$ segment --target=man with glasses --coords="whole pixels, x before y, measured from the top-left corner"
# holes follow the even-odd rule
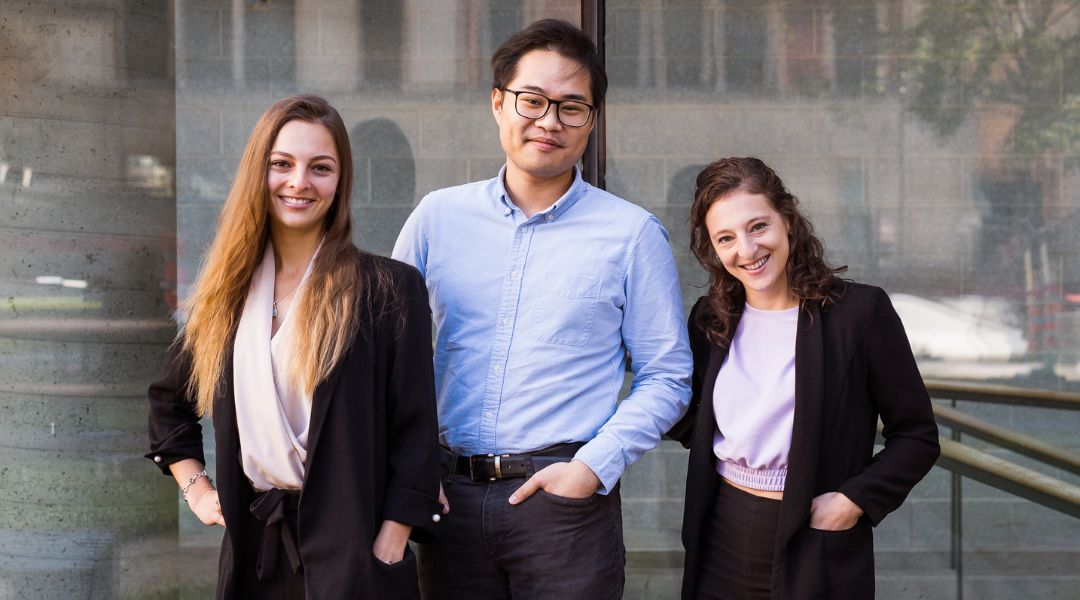
[[[495,179],[436,191],[424,198],[402,229],[392,256],[415,265],[426,278],[437,329],[435,367],[449,511],[443,516],[437,541],[420,547],[421,589],[426,600],[518,598],[597,599],[622,597],[624,554],[618,480],[626,468],[652,447],[686,409],[691,363],[675,266],[662,224],[645,210],[583,182],[578,166],[603,101],[608,80],[593,43],[577,26],[545,19],[512,36],[494,53],[491,104],[507,163]],[[618,404],[627,355],[634,375],[629,395]]]

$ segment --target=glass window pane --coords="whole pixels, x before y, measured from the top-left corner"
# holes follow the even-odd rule
[[[338,109],[348,126],[354,154],[353,209],[355,242],[363,249],[388,256],[399,230],[419,199],[431,190],[494,176],[505,159],[490,108],[490,55],[505,38],[536,19],[552,17],[579,22],[579,3],[566,0],[529,0],[452,2],[367,0],[290,0],[213,2],[192,0],[177,2],[176,67],[178,287],[182,298],[189,291],[248,136],[262,111],[284,96],[302,93],[323,95]],[[185,507],[181,512],[182,542],[197,549],[201,567],[192,570],[210,578],[186,583],[212,589],[221,532],[200,526]],[[208,461],[213,464],[212,438],[207,427]]]
[[[852,279],[885,287],[900,312],[924,376],[967,382],[990,382],[1057,390],[1080,390],[1080,273],[1076,232],[1080,224],[1080,131],[1076,127],[1080,102],[1080,29],[1075,2],[1006,3],[966,8],[946,0],[883,2],[870,0],[669,2],[660,0],[613,0],[607,3],[606,49],[612,84],[606,105],[608,190],[646,207],[664,220],[679,264],[687,307],[702,294],[706,276],[689,253],[687,223],[696,175],[705,164],[725,156],[758,156],[774,167],[802,203],[836,263],[849,265]],[[624,477],[629,562],[638,580],[674,576],[662,566],[681,550],[678,519],[668,516],[682,499],[685,456],[679,446],[667,442]],[[934,505],[948,492],[929,479],[878,540],[884,550],[902,552],[920,548],[929,523],[949,529]],[[975,414],[1002,413],[1003,423],[1074,449],[1077,443],[1029,410],[978,407]],[[1038,527],[999,541],[1018,551],[1039,546]],[[1059,415],[1071,431],[1079,425],[1075,413]],[[930,544],[933,550],[948,551],[947,537]],[[989,518],[993,511],[983,502],[974,514]]]

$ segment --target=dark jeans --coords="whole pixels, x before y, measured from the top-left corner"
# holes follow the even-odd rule
[[[466,477],[452,474],[443,484],[451,510],[439,524],[437,542],[419,545],[421,595],[426,600],[525,600],[529,599],[588,600],[620,599],[623,591],[625,555],[622,530],[621,504],[618,486],[608,495],[597,494],[581,500],[558,497],[540,490],[519,505],[511,506],[507,498],[526,481],[522,478],[475,483]]]
[[[771,580],[775,539],[781,501],[752,495],[720,481],[707,527],[703,534],[696,598],[700,600],[768,600],[771,595]]]

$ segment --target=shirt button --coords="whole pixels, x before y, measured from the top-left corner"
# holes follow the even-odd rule
[[[553,213],[548,213],[545,217],[545,221],[550,222],[554,220],[555,216]]]
[[[484,414],[484,418],[489,420],[493,418],[493,413],[490,411],[485,411]]]
[[[431,520],[435,523],[439,523],[441,520],[441,515],[437,514],[433,514],[431,518]]]
[[[514,279],[516,279],[520,276],[518,270],[517,272],[516,270],[511,272],[511,277]]]
[[[156,463],[161,463],[163,459],[162,458],[160,455],[156,455],[155,457],[154,455],[153,461]]]
[[[509,325],[510,321],[508,318],[502,318],[501,320],[501,324],[505,326]]]
[[[498,364],[493,367],[493,371],[496,373],[501,373],[503,369],[502,365],[498,365]]]

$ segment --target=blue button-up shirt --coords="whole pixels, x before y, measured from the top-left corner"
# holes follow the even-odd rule
[[[510,199],[503,184],[504,168],[496,179],[435,191],[424,198],[403,227],[392,256],[416,266],[426,278],[436,329],[435,367],[441,442],[460,455],[528,452],[563,442],[588,442],[576,454],[602,481],[601,493],[609,493],[627,466],[653,447],[687,408],[692,367],[675,264],[661,222],[647,211],[584,182],[577,169],[570,189],[550,207],[528,218]],[[629,352],[634,377],[630,394],[619,404],[626,357]]]

